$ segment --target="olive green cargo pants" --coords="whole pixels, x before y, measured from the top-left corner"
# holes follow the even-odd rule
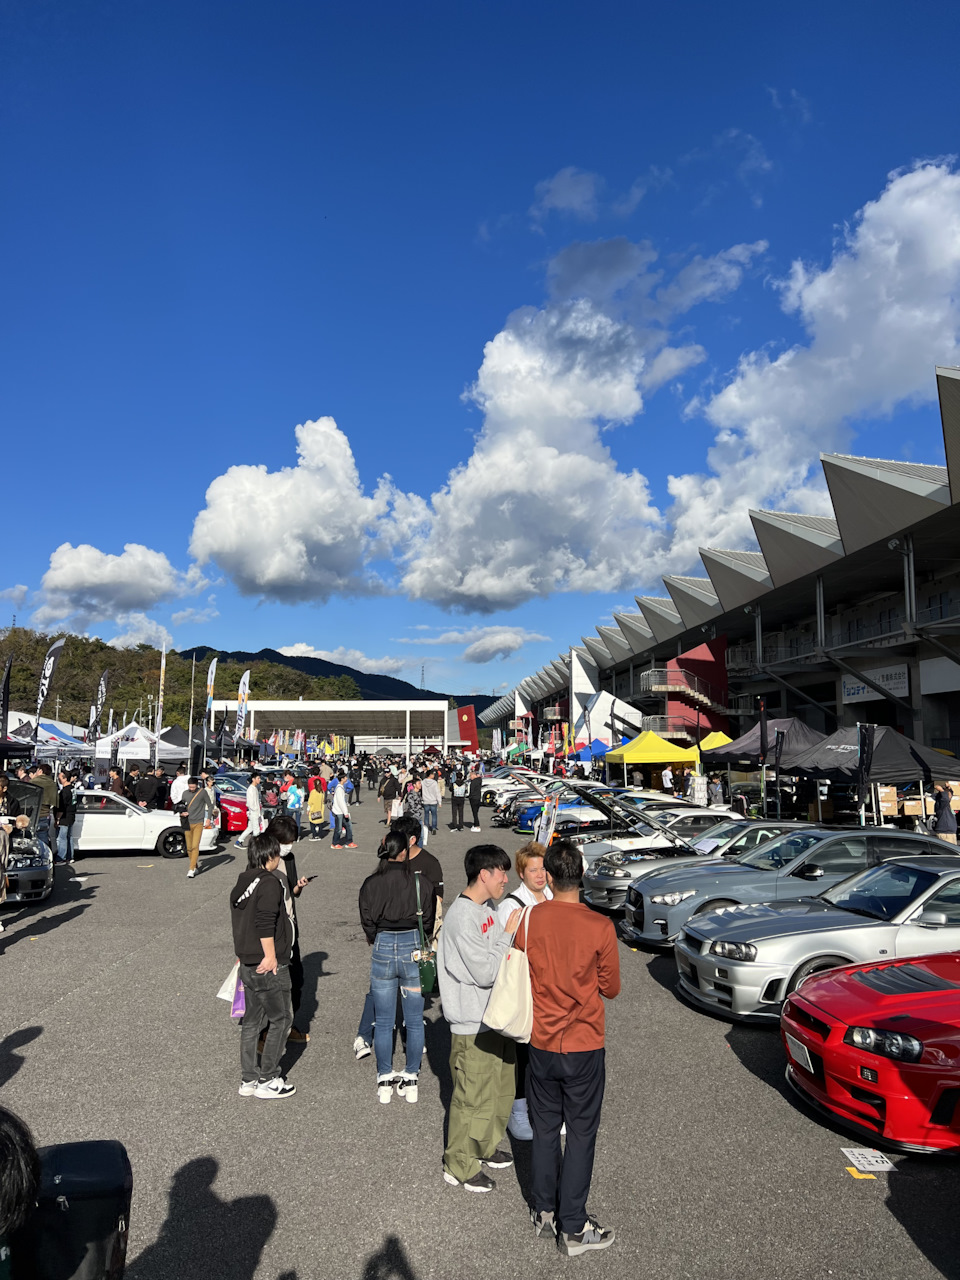
[[[453,1035],[450,1058],[453,1089],[448,1122],[448,1139],[443,1161],[445,1170],[461,1181],[470,1180],[480,1169],[480,1161],[493,1155],[504,1135],[515,1097],[516,1081],[516,1044],[494,1031],[485,1029],[476,1035]]]

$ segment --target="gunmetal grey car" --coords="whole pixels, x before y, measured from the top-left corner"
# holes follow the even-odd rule
[[[942,852],[942,841],[892,829],[853,829],[841,830],[805,825],[732,860],[709,860],[701,864],[660,870],[642,878],[628,893],[618,932],[630,945],[671,946],[691,917],[727,906],[798,898],[815,882],[819,892],[882,860],[922,851]]]
[[[675,948],[681,994],[700,1006],[737,1019],[768,1021],[777,1020],[783,1001],[810,975],[844,964],[957,950],[960,946],[960,857],[936,852],[937,841],[919,839],[933,850],[929,855],[898,858],[858,873],[817,897],[727,908],[690,920]]]
[[[3,819],[3,825],[10,827],[10,845],[7,866],[6,904],[18,904],[30,901],[40,901],[48,897],[52,891],[54,878],[52,850],[37,834],[42,796],[41,788],[34,784],[12,779],[8,782],[8,794],[19,806],[21,817],[28,819],[29,826],[24,827],[16,825],[16,819]]]
[[[782,822],[770,823],[740,818],[722,823],[694,843],[691,852],[679,846],[673,858],[667,853],[645,853],[641,850],[622,851],[612,848],[589,866],[583,877],[584,900],[594,908],[611,911],[624,908],[630,888],[639,880],[656,871],[684,866],[703,866],[706,858],[736,858],[794,828],[799,824]]]

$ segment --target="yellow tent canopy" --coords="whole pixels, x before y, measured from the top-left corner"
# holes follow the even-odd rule
[[[727,735],[719,731],[715,731],[706,736],[699,744],[699,748],[701,751],[714,749],[727,744],[733,740]]]
[[[700,757],[696,747],[686,748],[680,747],[662,738],[652,731],[645,731],[626,744],[607,752],[604,757],[605,763],[618,764],[635,764],[696,763]]]

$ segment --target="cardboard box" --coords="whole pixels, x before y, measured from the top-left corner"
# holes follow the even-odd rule
[[[896,816],[898,812],[897,790],[895,786],[878,786],[877,791],[879,799],[880,813],[886,816]]]
[[[947,783],[953,794],[951,798],[951,809],[955,812],[960,811],[960,781],[951,781]]]
[[[820,821],[825,822],[832,822],[834,815],[833,800],[826,799],[821,801],[819,816],[816,800],[808,805],[808,821],[815,822]]]
[[[906,800],[902,802],[901,810],[904,816],[920,816],[922,812],[921,805],[919,798],[915,800]],[[934,801],[929,797],[925,797],[926,815],[931,816],[934,811]]]

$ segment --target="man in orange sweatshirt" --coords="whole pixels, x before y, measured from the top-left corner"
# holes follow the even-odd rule
[[[608,1247],[615,1241],[615,1230],[603,1227],[586,1211],[605,1084],[604,999],[613,999],[620,991],[618,943],[612,922],[579,902],[582,864],[580,851],[568,841],[558,841],[548,849],[543,862],[553,899],[542,903],[528,917],[525,945],[530,969],[534,1014],[526,1085],[529,1116],[533,1134],[532,1173],[532,1217],[538,1235],[556,1237],[560,1251],[570,1256]],[[566,1150],[561,1154],[561,1125],[566,1122]]]

